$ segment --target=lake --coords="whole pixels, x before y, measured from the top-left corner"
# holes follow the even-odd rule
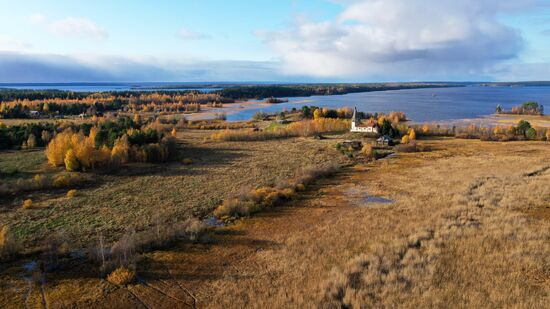
[[[226,112],[228,121],[237,121],[248,120],[257,112],[273,113],[294,108],[300,109],[304,105],[311,105],[330,108],[349,107],[357,107],[358,111],[371,112],[383,112],[400,111],[405,112],[408,118],[416,122],[425,122],[477,118],[493,114],[498,103],[507,110],[526,101],[536,101],[546,106],[548,113],[550,109],[550,87],[492,87],[470,86],[451,88],[396,90],[348,94],[344,95],[326,96],[298,97],[290,98],[288,103],[266,105],[262,104],[252,104],[242,108],[234,107],[214,110],[214,112]]]

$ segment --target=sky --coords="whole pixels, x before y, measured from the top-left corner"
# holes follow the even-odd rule
[[[0,83],[62,82],[364,82],[405,81],[507,81],[550,80],[550,0],[279,0],[275,1],[227,0],[97,0],[93,1],[75,0],[0,0]]]

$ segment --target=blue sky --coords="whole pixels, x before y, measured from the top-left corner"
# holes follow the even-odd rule
[[[522,0],[449,1],[445,0],[309,0],[251,1],[247,0],[155,1],[92,1],[0,0],[0,82],[164,81],[397,81],[432,80],[550,80],[550,1]]]

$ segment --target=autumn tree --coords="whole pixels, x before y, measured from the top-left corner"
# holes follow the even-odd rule
[[[78,171],[80,168],[80,164],[73,150],[74,149],[69,149],[65,155],[64,161],[66,170],[69,171]]]
[[[34,134],[30,134],[25,144],[26,146],[26,148],[30,148],[31,149],[36,147],[37,145],[36,138]]]
[[[403,144],[406,144],[410,142],[410,140],[409,135],[404,135],[401,140],[402,145]]]
[[[47,130],[43,130],[41,133],[41,138],[44,144],[48,144],[52,137],[50,132]]]
[[[313,112],[314,119],[317,119],[322,118],[322,111],[319,109],[315,109],[314,114]]]
[[[120,165],[124,164],[128,162],[130,145],[129,146],[128,135],[124,134],[124,135],[115,141],[113,148],[111,151],[111,160],[114,165]]]
[[[412,128],[409,130],[409,134],[408,135],[410,140],[416,140],[416,134],[414,129]]]

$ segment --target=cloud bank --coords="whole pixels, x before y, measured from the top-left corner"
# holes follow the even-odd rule
[[[277,74],[277,62],[229,61],[183,61],[175,59],[165,59],[161,60],[152,58],[134,60],[121,57],[111,57],[105,56],[92,58],[88,56],[79,57],[56,55],[33,54],[13,52],[0,52],[0,83],[24,83],[87,82],[127,82],[138,81],[142,82],[177,81],[268,81],[284,80],[289,78]]]
[[[497,17],[500,12],[515,11],[533,5],[527,1],[471,0],[364,0],[360,1],[337,1],[345,7],[336,19],[322,22],[299,21],[290,29],[273,32],[264,32],[263,37],[266,43],[274,48],[280,56],[286,74],[298,74],[328,78],[406,79],[459,79],[487,74],[497,64],[516,57],[524,45],[521,35],[514,29],[500,22]]]

